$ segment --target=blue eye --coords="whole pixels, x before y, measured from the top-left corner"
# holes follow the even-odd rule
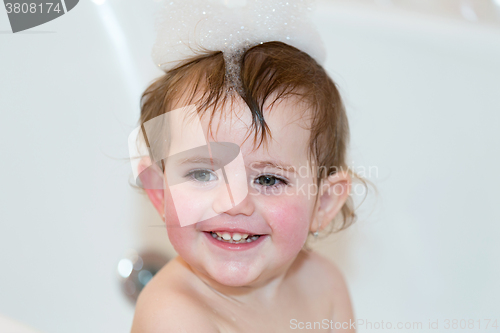
[[[206,182],[218,180],[218,178],[216,174],[209,170],[204,169],[202,170],[195,170],[188,173],[185,177],[190,178],[195,181],[200,182]]]
[[[258,184],[267,187],[273,187],[279,185],[279,183],[284,183],[282,184],[286,185],[289,183],[287,181],[281,178],[273,176],[274,175],[262,175],[256,178],[257,185]]]

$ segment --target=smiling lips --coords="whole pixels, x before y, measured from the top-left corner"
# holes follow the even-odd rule
[[[222,241],[226,241],[232,243],[249,243],[256,240],[261,236],[259,235],[251,235],[247,233],[230,232],[224,231],[225,232],[220,232],[216,231],[218,232],[210,232],[212,237],[218,240]]]
[[[210,227],[207,226],[201,230],[205,233],[211,242],[220,247],[231,250],[241,250],[250,248],[259,243],[263,239],[267,237],[267,233],[260,229],[254,228],[251,230],[244,228],[238,228],[226,225],[217,227],[214,226]]]
[[[235,251],[248,250],[257,246],[264,240],[269,236],[266,234],[259,235],[255,235],[246,234],[247,238],[243,238],[244,234],[239,233],[235,232],[215,232],[206,231],[202,233],[205,234],[209,242],[219,248],[226,250]],[[226,241],[223,236],[230,239]],[[238,241],[233,240],[233,236],[236,240],[241,237]],[[220,236],[216,233],[218,233],[222,236]]]

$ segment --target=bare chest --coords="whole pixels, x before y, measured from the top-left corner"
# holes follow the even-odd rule
[[[275,333],[295,331],[300,328],[308,326],[307,332],[328,332],[331,330],[325,328],[328,321],[333,318],[333,311],[332,304],[326,295],[317,296],[309,296],[292,299],[287,297],[281,302],[273,307],[269,307],[264,305],[260,306],[236,305],[230,308],[212,308],[213,318],[221,333],[271,332]]]

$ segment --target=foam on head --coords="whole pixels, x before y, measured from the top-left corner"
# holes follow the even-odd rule
[[[238,63],[240,54],[251,46],[270,41],[280,41],[293,46],[307,53],[323,66],[326,56],[325,50],[319,34],[309,19],[313,6],[313,0],[290,0],[286,1],[266,0],[166,0],[156,20],[157,37],[152,52],[152,57],[156,65],[164,71],[171,69],[187,58],[192,57],[197,50],[223,51],[227,67],[226,72],[230,80],[239,73]]]

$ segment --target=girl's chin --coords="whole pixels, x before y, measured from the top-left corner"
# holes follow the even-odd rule
[[[207,268],[208,277],[212,279],[218,283],[225,286],[234,287],[239,287],[248,286],[255,282],[255,281],[258,276],[255,272],[250,270],[249,267],[242,267],[227,265],[222,267]]]
[[[221,285],[229,287],[243,287],[250,286],[254,280],[252,279],[241,278],[237,278],[233,277],[212,277],[215,281]]]

